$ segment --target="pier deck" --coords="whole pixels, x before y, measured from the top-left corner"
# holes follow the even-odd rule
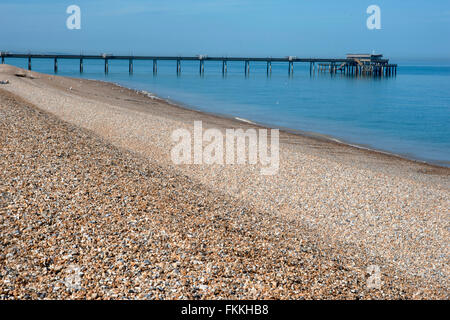
[[[288,74],[292,76],[294,68],[294,63],[310,63],[310,74],[317,72],[343,73],[356,76],[361,75],[385,76],[396,75],[397,69],[397,64],[389,64],[389,59],[381,59],[382,55],[349,55],[345,58],[299,58],[294,56],[282,57],[218,57],[202,55],[194,56],[137,56],[102,54],[98,55],[70,54],[46,54],[18,53],[0,52],[1,59],[1,63],[4,64],[6,58],[21,58],[28,59],[28,69],[32,70],[32,59],[53,59],[55,74],[58,70],[58,60],[65,59],[79,60],[81,74],[84,70],[83,63],[84,60],[104,60],[105,68],[105,73],[109,73],[109,60],[129,60],[129,73],[133,74],[133,61],[153,61],[153,73],[157,74],[157,61],[177,61],[176,68],[177,74],[181,74],[181,61],[199,61],[199,73],[204,75],[204,61],[222,61],[222,73],[227,73],[227,62],[244,62],[244,71],[247,75],[250,71],[250,62],[267,62],[267,74],[270,75],[272,71],[272,62],[284,62],[288,63]]]

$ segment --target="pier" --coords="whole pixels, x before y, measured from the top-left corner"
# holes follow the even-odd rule
[[[288,75],[292,76],[294,72],[294,63],[309,63],[309,72],[312,76],[316,73],[343,74],[356,77],[360,76],[385,77],[396,76],[397,72],[397,64],[390,64],[388,59],[383,58],[382,54],[347,54],[346,58],[300,58],[293,56],[281,58],[268,57],[264,58],[258,57],[210,57],[205,55],[191,56],[129,56],[105,54],[97,55],[50,54],[14,53],[4,52],[0,52],[1,60],[2,65],[9,58],[22,58],[28,60],[28,70],[32,70],[32,59],[52,59],[54,62],[54,72],[58,73],[58,60],[67,59],[78,60],[80,73],[84,72],[83,62],[86,60],[104,60],[104,73],[109,74],[109,60],[128,60],[129,64],[129,74],[133,74],[133,61],[153,61],[153,74],[157,75],[157,61],[172,61],[176,62],[176,74],[180,76],[183,61],[199,61],[199,75],[205,74],[205,61],[218,61],[222,62],[222,74],[227,74],[227,62],[243,62],[244,74],[249,76],[252,62],[263,62],[267,63],[267,75],[270,76],[272,72],[272,62],[286,62]]]

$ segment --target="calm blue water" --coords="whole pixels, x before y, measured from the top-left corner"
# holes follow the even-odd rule
[[[250,75],[246,78],[244,74],[244,64],[228,62],[228,75],[222,78],[220,62],[205,62],[205,75],[200,78],[198,62],[182,62],[182,76],[176,76],[176,62],[158,62],[158,76],[152,76],[152,62],[134,62],[134,75],[128,76],[128,61],[110,61],[109,75],[105,76],[103,72],[104,65],[102,61],[84,61],[84,74],[78,74],[78,61],[59,60],[59,75],[111,81],[129,87],[154,93],[161,97],[182,103],[195,109],[244,118],[269,125],[325,134],[348,142],[365,146],[443,165],[450,166],[450,66],[440,66],[435,63],[416,65],[400,62],[397,77],[380,79],[350,78],[339,75],[321,74],[310,77],[308,64],[295,64],[294,76],[289,79],[287,63],[272,64],[272,77],[266,77],[266,63],[251,63]],[[33,70],[53,74],[53,60],[33,60]],[[24,59],[7,59],[6,63],[26,68],[28,62]]]

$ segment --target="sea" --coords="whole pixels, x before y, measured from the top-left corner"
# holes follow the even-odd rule
[[[245,75],[243,62],[228,62],[226,75],[222,74],[222,62],[206,61],[204,67],[204,75],[199,75],[199,61],[181,61],[181,74],[176,73],[176,61],[158,61],[157,75],[153,75],[153,61],[134,61],[134,72],[130,76],[128,72],[128,61],[109,60],[109,74],[104,74],[104,62],[100,60],[84,60],[84,73],[79,74],[79,60],[58,60],[58,75],[108,81],[130,88],[151,93],[159,97],[192,109],[243,119],[271,127],[308,133],[320,134],[345,143],[399,155],[408,158],[443,166],[450,167],[450,63],[435,61],[390,61],[398,64],[397,75],[392,77],[354,77],[326,72],[310,74],[309,63],[294,63],[294,74],[288,75],[288,63],[272,63],[272,74],[267,76],[265,62],[251,62],[249,74]],[[53,75],[53,59],[32,59],[32,70]],[[6,63],[27,69],[27,59],[6,58]]]

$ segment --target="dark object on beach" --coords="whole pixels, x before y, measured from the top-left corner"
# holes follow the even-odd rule
[[[24,73],[18,72],[20,73],[16,73],[15,75],[16,77],[27,78],[34,79],[36,78],[29,73],[27,74],[28,73]]]
[[[9,80],[2,80],[1,79],[0,84],[9,84]]]

